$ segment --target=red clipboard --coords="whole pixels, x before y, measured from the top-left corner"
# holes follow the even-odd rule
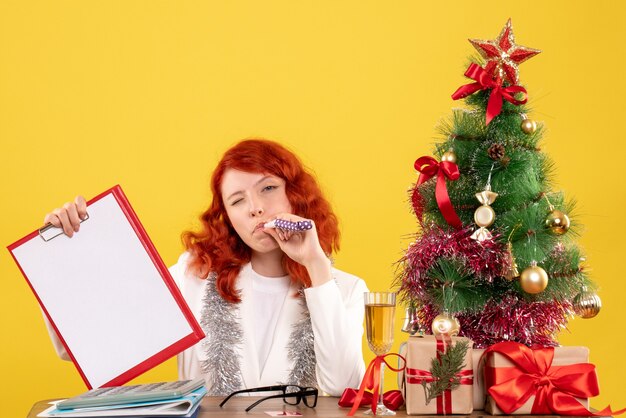
[[[204,338],[204,333],[183,298],[177,286],[119,185],[87,201],[88,219],[82,223],[80,232],[69,238],[57,228],[43,227],[7,247],[88,388],[121,385],[183,351]]]

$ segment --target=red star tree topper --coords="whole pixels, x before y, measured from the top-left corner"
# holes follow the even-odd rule
[[[485,69],[491,75],[504,81],[508,81],[511,85],[516,85],[519,80],[519,70],[518,65],[541,52],[540,50],[529,48],[515,44],[511,19],[509,19],[499,35],[495,40],[483,40],[469,39],[470,42],[487,61]]]

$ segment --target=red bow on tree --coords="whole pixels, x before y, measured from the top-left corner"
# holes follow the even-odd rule
[[[493,352],[501,354],[513,363],[517,367],[486,368],[485,373],[489,393],[496,402],[499,408],[509,415],[526,403],[531,396],[535,396],[531,412],[534,415],[554,414],[582,416],[608,416],[622,414],[626,409],[611,411],[610,406],[596,413],[590,411],[578,402],[575,398],[587,398],[599,395],[598,383],[594,365],[587,363],[574,364],[561,366],[552,366],[554,351],[553,347],[535,349],[531,349],[524,345],[513,342],[501,342],[488,348],[483,355]]]
[[[503,103],[503,99],[515,105],[525,104],[527,101],[527,92],[524,87],[518,85],[514,85],[506,87],[502,87],[502,81],[499,77],[495,79],[484,69],[476,64],[472,63],[468,68],[464,75],[469,78],[476,80],[476,82],[461,86],[452,95],[453,100],[462,99],[480,90],[492,89],[489,99],[486,112],[486,124],[488,125],[494,117],[500,114]],[[517,100],[513,95],[520,92],[524,94],[523,100]]]
[[[447,223],[457,229],[462,228],[462,223],[455,211],[450,200],[447,190],[446,179],[454,181],[458,179],[460,175],[458,167],[455,163],[448,161],[439,162],[432,157],[428,156],[424,156],[417,159],[414,164],[415,169],[420,172],[417,184],[418,186],[425,182],[437,174],[437,181],[435,193],[438,206]],[[414,193],[418,193],[416,188]]]

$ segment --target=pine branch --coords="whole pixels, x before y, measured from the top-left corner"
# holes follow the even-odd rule
[[[421,381],[425,392],[426,404],[441,395],[445,390],[455,390],[460,384],[460,378],[459,374],[465,366],[464,362],[469,346],[468,341],[457,341],[454,345],[450,345],[447,349],[445,353],[441,354],[439,359],[436,357],[432,359],[431,367],[430,371],[435,381],[429,382]]]
[[[428,271],[427,275],[433,282],[433,286],[428,291],[434,303],[441,307],[442,310],[447,310],[451,312],[477,311],[483,308],[488,299],[489,292],[488,285],[477,280],[470,269],[466,266],[462,259],[441,257]]]

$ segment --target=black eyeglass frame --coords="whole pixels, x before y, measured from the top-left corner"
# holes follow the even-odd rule
[[[228,395],[219,405],[221,408],[230,399],[234,396],[243,393],[248,393],[274,391],[282,391],[284,394],[269,395],[271,396],[264,397],[258,400],[244,410],[248,412],[261,403],[269,399],[283,398],[283,402],[292,405],[298,405],[302,401],[307,407],[312,408],[316,407],[318,396],[318,389],[313,387],[304,387],[296,385],[275,385],[273,386],[269,386],[246,389],[236,391]],[[313,405],[310,406],[306,396],[314,396]],[[295,392],[286,392],[288,388],[298,388],[299,390]],[[287,402],[286,398],[296,398],[295,403]]]

